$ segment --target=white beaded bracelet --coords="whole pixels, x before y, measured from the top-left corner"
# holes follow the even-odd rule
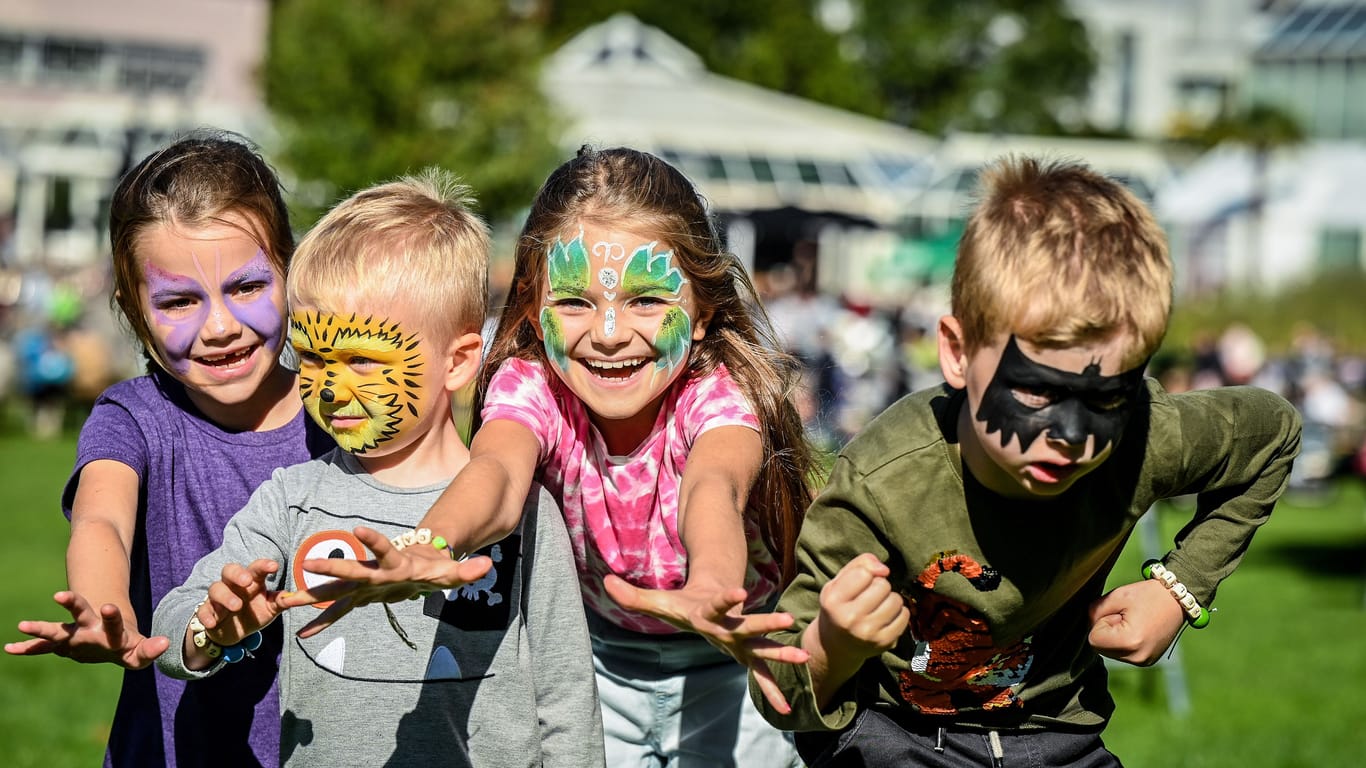
[[[1181,606],[1186,615],[1187,622],[1192,628],[1201,629],[1208,625],[1210,618],[1210,612],[1201,607],[1194,596],[1183,583],[1179,581],[1174,573],[1165,567],[1161,561],[1154,559],[1145,562],[1142,568],[1143,577],[1157,580],[1164,584]]]

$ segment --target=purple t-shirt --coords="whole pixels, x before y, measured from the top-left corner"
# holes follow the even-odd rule
[[[160,372],[115,384],[102,394],[81,430],[75,466],[61,499],[68,520],[81,469],[92,460],[112,459],[130,466],[140,477],[139,517],[131,563],[130,590],[141,633],[148,635],[153,608],[168,591],[182,584],[198,560],[220,545],[225,524],[246,503],[253,490],[277,468],[302,462],[330,451],[336,444],[312,423],[303,410],[285,427],[265,432],[229,432],[206,419],[190,402],[182,384]],[[155,674],[153,669],[126,671],[105,760],[105,766],[278,766],[280,708],[275,681],[282,641],[278,621],[268,631],[255,659],[231,666],[212,678],[188,683]]]

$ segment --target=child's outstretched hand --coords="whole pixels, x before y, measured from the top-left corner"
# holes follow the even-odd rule
[[[71,591],[60,591],[53,596],[54,601],[72,614],[72,622],[21,621],[18,625],[19,631],[32,636],[32,639],[5,644],[5,652],[15,655],[36,655],[51,654],[70,658],[81,663],[111,663],[133,670],[145,668],[169,647],[170,640],[163,636],[145,637],[133,626],[127,625],[118,607],[113,604],[105,604],[97,611],[80,595]]]
[[[614,575],[608,575],[603,582],[608,595],[625,609],[655,617],[681,629],[698,633],[712,644],[754,672],[755,678],[766,699],[780,712],[787,713],[790,709],[768,666],[770,662],[800,664],[808,661],[807,651],[765,638],[766,633],[791,627],[793,617],[786,613],[742,613],[747,593],[743,588],[713,590],[689,585],[677,590],[641,589]]]
[[[460,586],[481,579],[493,565],[488,557],[473,557],[463,560],[452,560],[447,553],[429,546],[412,546],[399,550],[382,533],[366,527],[356,527],[353,534],[376,555],[374,560],[312,559],[302,561],[304,571],[336,579],[308,589],[280,595],[280,604],[286,608],[333,601],[321,614],[298,631],[298,636],[306,638],[321,632],[355,608],[377,602],[397,602],[409,599],[421,593]]]
[[[279,570],[279,564],[271,560],[259,559],[246,566],[231,562],[222,569],[220,580],[210,585],[206,601],[199,608],[197,614],[214,643],[224,646],[233,645],[273,622],[285,609],[278,601],[279,592],[268,590],[266,578]]]
[[[1096,652],[1104,656],[1140,666],[1152,665],[1170,647],[1184,622],[1184,611],[1162,582],[1152,579],[1121,586],[1104,595],[1090,606],[1089,613],[1092,625],[1088,640]]]

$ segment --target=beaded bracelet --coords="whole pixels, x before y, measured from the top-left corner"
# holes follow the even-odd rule
[[[1158,580],[1166,586],[1173,597],[1178,601],[1186,615],[1186,621],[1192,628],[1199,629],[1203,628],[1209,624],[1211,616],[1210,612],[1202,608],[1194,596],[1160,560],[1152,559],[1145,562],[1142,567],[1142,575],[1146,578]]]
[[[262,635],[260,631],[254,632],[235,644],[223,647],[208,637],[207,630],[198,616],[198,610],[205,602],[201,602],[197,605],[188,625],[192,633],[191,639],[194,645],[201,650],[211,659],[217,659],[221,656],[226,663],[237,663],[259,648],[262,643]]]
[[[436,550],[444,552],[452,559],[462,559],[457,557],[453,549],[444,538],[438,535],[434,537],[430,528],[418,528],[390,538],[391,544],[398,550],[402,550],[409,546],[430,544]]]

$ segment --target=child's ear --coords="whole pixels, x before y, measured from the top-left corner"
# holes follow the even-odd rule
[[[455,392],[474,380],[478,374],[482,360],[483,344],[482,335],[475,333],[466,333],[455,338],[450,344],[446,352],[447,367],[444,384],[446,391]]]
[[[709,325],[714,316],[713,310],[703,310],[698,316],[693,326],[692,337],[693,341],[700,341],[704,338]]]
[[[964,389],[966,384],[965,371],[966,367],[966,353],[961,323],[951,315],[942,316],[937,324],[938,346],[938,356],[942,374],[946,382],[955,389]]]
[[[540,314],[539,310],[527,311],[524,321],[531,325],[538,339],[544,342],[544,331],[540,319]]]

